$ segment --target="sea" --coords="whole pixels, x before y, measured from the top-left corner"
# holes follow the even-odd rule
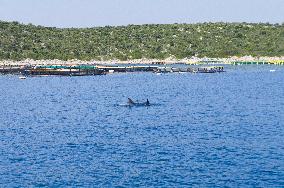
[[[118,73],[96,76],[72,77],[28,77],[24,81],[13,75],[0,75],[0,187],[266,187],[284,187],[284,66],[247,65],[245,66],[225,66],[225,72],[212,74],[172,73],[159,75],[152,73]],[[127,106],[127,97],[140,102],[150,101],[151,106]]]

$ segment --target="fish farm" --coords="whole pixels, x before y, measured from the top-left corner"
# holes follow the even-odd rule
[[[183,67],[179,68],[175,67],[159,66],[118,66],[110,65],[112,66],[103,65],[105,66],[99,65],[73,65],[71,66],[61,65],[5,65],[0,67],[0,74],[14,74],[28,76],[52,75],[59,76],[83,76],[98,75],[102,75],[114,73],[137,72],[142,72],[165,73],[177,73],[181,72],[186,73],[186,72],[191,73],[215,73],[224,72],[224,66],[195,67]]]

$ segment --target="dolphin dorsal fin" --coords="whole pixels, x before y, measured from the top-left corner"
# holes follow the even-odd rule
[[[134,101],[132,99],[128,98],[128,103],[130,104],[134,104]]]
[[[147,98],[146,105],[149,106],[150,104],[150,103],[148,99]]]

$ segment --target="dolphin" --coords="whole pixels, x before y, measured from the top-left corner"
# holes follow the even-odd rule
[[[147,101],[142,103],[134,102],[132,99],[128,98],[128,100],[127,104],[130,106],[150,106],[150,103],[148,99],[147,100]]]
[[[128,100],[127,104],[130,105],[134,105],[135,103],[132,99],[128,98]]]

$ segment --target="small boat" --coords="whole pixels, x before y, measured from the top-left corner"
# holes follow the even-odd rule
[[[277,70],[272,69],[274,70],[270,70],[270,72],[275,72]]]
[[[26,79],[26,77],[24,76],[20,76],[19,79]]]

